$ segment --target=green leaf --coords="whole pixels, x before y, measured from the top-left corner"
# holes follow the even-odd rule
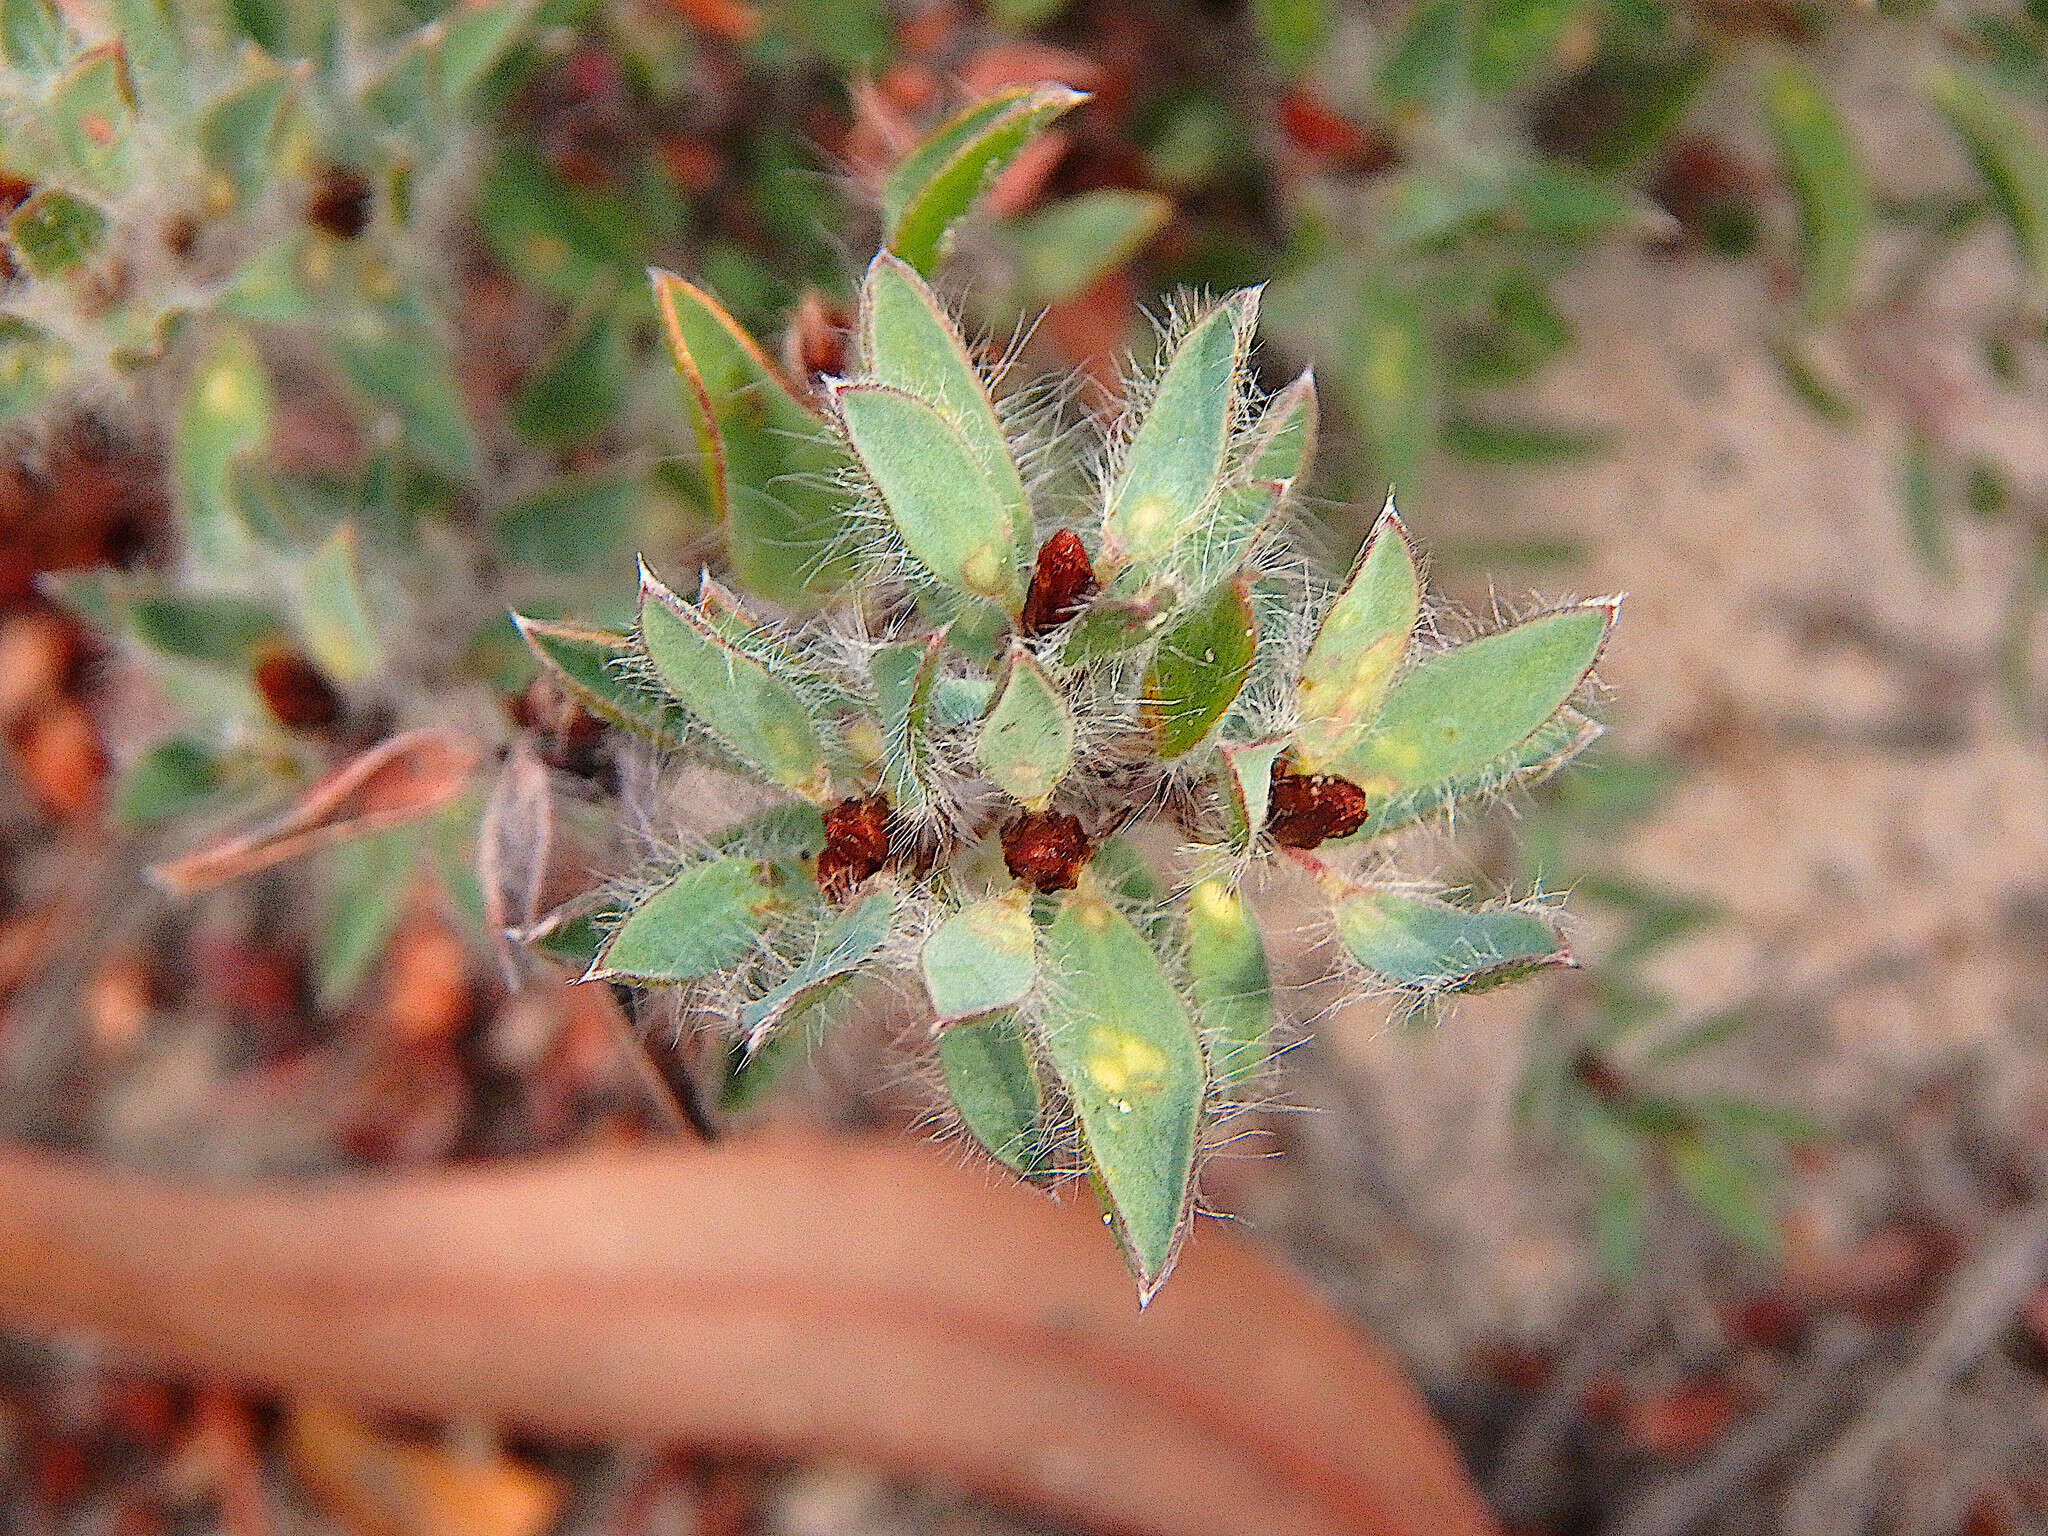
[[[1289,744],[1285,737],[1273,737],[1261,741],[1224,744],[1221,749],[1227,771],[1227,791],[1224,801],[1225,820],[1230,832],[1231,846],[1241,852],[1249,849],[1266,823],[1269,808],[1272,766]]]
[[[1147,563],[1172,555],[1196,531],[1221,479],[1236,405],[1238,372],[1257,308],[1258,290],[1243,290],[1213,307],[1183,338],[1161,375],[1151,403],[1128,445],[1103,525],[1103,548],[1112,558]]]
[[[337,525],[307,560],[300,573],[299,608],[300,628],[313,661],[330,677],[343,684],[357,684],[374,674],[383,663],[383,646],[362,580],[354,524],[346,521]]]
[[[55,84],[41,114],[56,143],[61,163],[69,174],[99,193],[118,194],[128,189],[133,170],[135,117],[120,45],[111,43],[96,46],[77,56]]]
[[[1294,696],[1298,715],[1297,757],[1303,771],[1316,772],[1347,756],[1373,726],[1407,652],[1420,614],[1420,587],[1411,545],[1390,499],[1346,584],[1322,620],[1300,672]]]
[[[1337,378],[1370,458],[1370,480],[1405,492],[1419,485],[1436,428],[1440,388],[1438,358],[1426,317],[1413,296],[1379,283],[1364,288],[1347,324],[1340,320],[1339,348],[1350,364]]]
[[[1478,770],[1511,752],[1561,709],[1583,682],[1602,649],[1615,618],[1617,603],[1596,602],[1544,615],[1420,659],[1397,678],[1369,735],[1335,765],[1335,770],[1375,797],[1387,797]]]
[[[125,623],[138,640],[164,656],[237,672],[248,667],[259,653],[283,640],[287,631],[277,612],[260,599],[230,594],[192,594],[170,591],[153,591],[131,596],[125,604]]]
[[[104,9],[138,99],[160,121],[177,121],[189,111],[193,84],[199,77],[184,39],[178,8],[165,0],[107,0]]]
[[[1959,70],[1943,68],[1928,81],[1929,96],[1960,137],[2010,231],[2026,273],[2026,285],[2034,298],[2048,297],[2048,151],[2021,115],[1989,87]]]
[[[49,0],[0,0],[0,53],[11,67],[29,74],[51,74],[59,70],[70,52],[71,44],[68,29]]]
[[[598,307],[590,314],[573,318],[511,400],[509,414],[515,429],[529,442],[562,449],[584,444],[615,423],[626,407],[628,387],[634,373],[626,331],[611,311]]]
[[[1335,912],[1338,935],[1349,953],[1369,972],[1400,988],[1428,993],[1477,990],[1546,966],[1570,963],[1550,917],[1539,912],[1514,907],[1466,908],[1425,897],[1364,888],[1338,901]]]
[[[909,393],[936,409],[957,433],[981,468],[992,496],[1002,505],[1009,519],[1014,563],[1026,567],[1033,554],[1031,517],[1022,480],[982,378],[973,365],[957,329],[934,294],[910,267],[885,252],[874,258],[863,286],[861,312],[863,353],[874,380]]]
[[[1276,482],[1292,485],[1306,478],[1312,465],[1319,423],[1319,405],[1313,370],[1306,370],[1269,402],[1254,435],[1254,445],[1247,457],[1246,477],[1253,482]]]
[[[1009,222],[1001,237],[1012,258],[1026,308],[1042,308],[1078,296],[1104,275],[1126,264],[1164,225],[1174,212],[1171,199],[1158,193],[1118,188],[1101,188],[1065,198]]]
[[[1251,670],[1258,643],[1258,629],[1247,582],[1239,580],[1223,583],[1162,638],[1146,675],[1140,706],[1141,718],[1152,734],[1158,758],[1169,760],[1185,755],[1199,745],[1234,702]]]
[[[1203,1025],[1214,1080],[1225,1092],[1257,1076],[1267,1062],[1276,1016],[1265,949],[1256,919],[1240,893],[1225,879],[1210,876],[1193,886],[1185,902],[1189,976]]]
[[[1022,1027],[1013,1010],[949,1025],[939,1032],[938,1051],[948,1097],[966,1129],[997,1160],[1027,1178],[1041,1172],[1047,1155],[1040,1123],[1041,1092]]]
[[[1405,13],[1401,28],[1379,70],[1378,89],[1390,107],[1421,106],[1453,97],[1466,67],[1466,0],[1420,0]]]
[[[455,6],[432,24],[442,29],[439,50],[440,81],[444,99],[454,104],[474,90],[511,47],[536,0],[489,0],[485,3]]]
[[[116,822],[131,829],[160,827],[198,809],[223,785],[224,775],[218,756],[205,745],[175,736],[151,747],[123,773],[113,796],[112,815]]]
[[[480,455],[452,369],[448,347],[432,325],[399,306],[362,310],[328,333],[343,377],[370,408],[389,412],[408,448],[434,467],[460,477],[476,471]]]
[[[1574,28],[1579,25],[1587,8],[1587,0],[1478,0],[1473,23],[1471,70],[1475,82],[1483,90],[1496,92],[1514,89],[1545,66],[1556,62]]]
[[[1063,895],[1044,936],[1044,973],[1051,987],[1040,1016],[1047,1059],[1074,1109],[1085,1153],[1122,1246],[1139,1280],[1141,1304],[1154,1294],[1170,1268],[1190,1203],[1193,1165],[1206,1087],[1202,1054],[1188,1009],[1139,930],[1089,884]]]
[[[1250,13],[1262,50],[1284,77],[1295,78],[1307,73],[1320,59],[1333,27],[1330,0],[1253,0]]]
[[[872,892],[847,911],[837,914],[819,937],[810,955],[769,991],[743,1006],[737,1016],[751,1050],[756,1050],[785,1015],[821,1000],[874,957],[893,931],[898,903],[896,892],[885,888]]]
[[[1697,1136],[1675,1137],[1667,1150],[1672,1177],[1725,1235],[1761,1258],[1774,1258],[1782,1251],[1782,1236],[1775,1211],[1765,1192],[1771,1169],[1714,1140]]]
[[[803,698],[757,659],[730,643],[700,610],[676,597],[642,567],[639,635],[657,678],[704,731],[771,782],[818,801],[829,792],[830,778],[818,729]]]
[[[906,641],[879,646],[868,663],[878,703],[877,715],[883,735],[882,777],[892,806],[901,814],[914,816],[929,809],[934,800],[929,788],[933,752],[925,731],[936,673],[944,654],[944,634],[935,634],[922,641]]]
[[[630,636],[544,621],[514,614],[512,619],[528,647],[566,692],[590,712],[659,746],[673,749],[687,740],[689,717],[658,690],[638,680],[629,668],[637,655]]]
[[[173,427],[171,450],[171,487],[189,557],[203,569],[224,569],[242,564],[248,537],[232,494],[231,477],[236,460],[266,446],[273,422],[269,378],[254,341],[240,328],[227,326],[199,361],[186,385],[186,395]]]
[[[1816,320],[1825,321],[1839,315],[1850,299],[1870,215],[1868,190],[1860,160],[1843,119],[1820,80],[1802,64],[1787,60],[1776,65],[1764,79],[1764,111],[1797,212],[1806,310]]]
[[[1169,592],[1151,591],[1135,599],[1097,598],[1073,623],[1061,645],[1059,660],[1063,667],[1072,668],[1138,648],[1158,634],[1174,617]]]
[[[1951,520],[1940,493],[1933,445],[1922,433],[1910,433],[1903,449],[1898,474],[1899,489],[1913,554],[1924,573],[1938,582],[1953,582],[1957,570]]]
[[[849,579],[854,567],[846,543],[849,509],[835,485],[851,461],[822,420],[791,395],[771,363],[737,322],[710,296],[668,272],[650,273],[670,352],[681,380],[718,517],[724,521],[733,571],[747,590],[788,606],[811,606]]]
[[[1014,86],[965,108],[916,144],[888,174],[883,191],[884,246],[922,273],[929,273],[943,253],[947,234],[998,174],[1012,164],[1032,138],[1087,96],[1059,85]]]
[[[1020,887],[961,908],[939,925],[924,943],[920,959],[925,984],[940,1023],[944,1024],[1012,1007],[1028,996],[1036,976],[1035,938],[1030,912],[1030,892]]]
[[[1025,572],[1029,539],[1019,540],[1013,511],[957,428],[938,409],[902,390],[879,384],[837,384],[833,392],[855,454],[879,494],[905,547],[932,574],[953,588],[1000,603],[1014,614],[1021,606],[1028,578]]]
[[[630,545],[640,498],[641,480],[630,472],[602,471],[558,477],[499,510],[492,531],[495,544],[509,561],[548,575],[569,574],[609,567]]]
[[[35,409],[52,394],[70,370],[71,354],[54,336],[13,316],[0,316],[0,427]]]
[[[1035,658],[1020,644],[1012,645],[1003,686],[977,738],[977,757],[988,778],[1000,789],[1034,809],[1043,809],[1053,790],[1072,765],[1074,725],[1065,700]]]
[[[109,225],[108,215],[97,205],[60,188],[45,187],[24,201],[8,220],[7,233],[30,273],[41,280],[62,276],[90,258],[104,241]]]
[[[1386,835],[1466,803],[1540,782],[1582,752],[1604,733],[1601,725],[1569,707],[1535,731],[1515,749],[1474,770],[1445,777],[1393,795],[1373,805],[1368,822],[1357,837],[1367,839]]]
[[[211,102],[197,124],[196,137],[207,177],[205,194],[208,207],[217,213],[245,208],[256,199],[279,166],[273,147],[286,100],[294,85],[294,75],[266,60],[255,77]]]
[[[755,950],[766,915],[775,897],[758,879],[753,861],[726,857],[690,865],[634,903],[601,949],[586,979],[619,979],[645,983],[677,983],[696,979],[731,966]]]

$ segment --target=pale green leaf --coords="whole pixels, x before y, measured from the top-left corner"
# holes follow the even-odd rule
[[[650,273],[670,355],[678,372],[717,516],[724,522],[733,572],[748,591],[790,606],[811,606],[849,579],[854,566],[846,544],[849,508],[836,483],[851,461],[824,421],[795,398],[757,345],[715,299],[673,274],[656,270]]]
[[[1244,290],[1212,308],[1184,337],[1164,369],[1150,403],[1125,452],[1103,526],[1104,549],[1114,557],[1147,564],[1168,557],[1195,532],[1216,491],[1223,470],[1237,399],[1237,373],[1257,308],[1258,290]]]
[[[231,493],[231,474],[237,459],[265,447],[271,431],[273,405],[268,375],[254,342],[242,329],[224,327],[193,370],[172,433],[170,483],[190,559],[203,568],[221,569],[242,566],[248,536]]]
[[[1142,933],[1099,892],[1086,886],[1065,894],[1043,936],[1045,973],[1051,985],[1041,1016],[1047,1060],[1073,1106],[1086,1156],[1122,1245],[1139,1281],[1142,1303],[1165,1278],[1187,1218],[1206,1082],[1203,1059],[1192,1017]]]
[[[983,380],[975,368],[955,324],[938,299],[911,267],[885,252],[874,258],[863,286],[861,314],[863,353],[874,380],[910,393],[936,409],[956,431],[982,469],[992,496],[1001,504],[1009,518],[1013,563],[1026,568],[1033,554],[1031,516],[1022,480]]]
[[[693,980],[733,965],[754,951],[774,896],[761,883],[751,860],[725,857],[690,865],[634,903],[599,952],[588,977],[666,984]]]
[[[959,909],[936,928],[925,942],[919,958],[925,983],[938,1019],[944,1024],[1020,1004],[1030,991],[1036,975],[1035,938],[1030,913],[1029,892],[1020,887]]]
[[[977,741],[977,754],[983,770],[997,787],[1036,810],[1048,804],[1052,791],[1071,766],[1074,740],[1073,722],[1065,700],[1035,658],[1019,644],[1012,649],[1002,689],[984,722]]]
[[[1000,603],[1014,614],[1021,605],[1027,582],[1028,538],[1020,540],[1013,507],[991,481],[975,453],[945,414],[912,394],[884,385],[852,383],[835,386],[834,394],[853,449],[880,496],[905,547],[934,577],[959,590]]]
[[[1241,852],[1249,848],[1263,828],[1268,815],[1273,765],[1289,745],[1285,738],[1275,737],[1248,743],[1225,743],[1221,749],[1227,777],[1224,811],[1232,846]]]
[[[1764,86],[1764,111],[1797,212],[1801,263],[1807,312],[1817,320],[1832,319],[1842,311],[1851,296],[1870,214],[1868,189],[1861,163],[1840,113],[1820,79],[1804,65],[1785,59],[1768,72]]]
[[[1472,990],[1546,966],[1568,963],[1569,957],[1548,914],[1515,907],[1466,908],[1423,896],[1366,888],[1339,900],[1335,912],[1338,936],[1351,956],[1367,971],[1400,988],[1431,993]]]
[[[994,1158],[1027,1177],[1041,1171],[1046,1155],[1041,1124],[1041,1091],[1022,1026],[1013,1011],[947,1025],[939,1034],[938,1050],[947,1096],[965,1127]]]
[[[1124,265],[1163,227],[1173,212],[1173,201],[1158,193],[1119,188],[1101,188],[1068,197],[1012,221],[1003,231],[1003,244],[1009,249],[1026,304],[1034,308],[1052,305],[1077,296],[1106,274]]]
[[[1216,1083],[1225,1090],[1255,1077],[1266,1065],[1276,1015],[1264,945],[1256,919],[1242,895],[1221,877],[1210,877],[1196,884],[1185,899],[1188,969]]]
[[[852,907],[835,915],[820,935],[810,954],[776,985],[741,1008],[738,1017],[750,1050],[756,1050],[787,1013],[811,1006],[839,986],[874,958],[893,930],[898,904],[897,893],[885,888],[871,892]]]
[[[1026,144],[1053,121],[1084,100],[1087,95],[1057,84],[1014,86],[967,107],[918,142],[888,174],[883,189],[885,247],[921,272],[929,273],[943,253],[950,227],[964,216],[992,180],[1018,157]]]
[[[2005,99],[1967,73],[1947,68],[1935,72],[1927,87],[1932,100],[1964,142],[1974,164],[2010,231],[2026,273],[2027,286],[2036,297],[2048,296],[2048,149],[2033,128]]]
[[[877,647],[869,662],[883,739],[882,776],[891,803],[899,813],[914,814],[931,805],[930,779],[932,750],[926,731],[936,673],[944,654],[944,635],[936,634],[923,641],[898,642]]]
[[[299,589],[299,626],[312,659],[326,675],[345,685],[359,683],[375,673],[383,662],[383,645],[362,579],[354,524],[345,521],[336,526],[301,567]]]
[[[1513,751],[1571,699],[1596,661],[1614,621],[1617,603],[1596,602],[1544,615],[1420,659],[1399,676],[1388,693],[1372,731],[1333,768],[1377,799],[1476,771]]]
[[[1407,652],[1420,613],[1420,588],[1412,547],[1390,500],[1345,586],[1321,622],[1301,670],[1294,697],[1299,718],[1297,760],[1303,771],[1318,772],[1347,755],[1371,729]]]
[[[680,747],[688,738],[688,716],[661,692],[636,677],[629,664],[638,658],[630,636],[529,618],[515,613],[513,620],[530,650],[568,694],[591,713],[665,748]]]
[[[822,799],[829,790],[829,775],[819,731],[803,698],[759,660],[730,643],[702,611],[676,597],[642,568],[639,636],[658,680],[706,733],[774,783],[812,799]]]

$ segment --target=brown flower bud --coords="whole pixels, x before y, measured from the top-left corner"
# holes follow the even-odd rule
[[[1077,884],[1080,871],[1093,850],[1077,816],[1054,811],[1026,812],[1004,828],[1000,837],[1006,865],[1012,875],[1043,893],[1071,889]]]
[[[888,803],[883,796],[849,797],[824,810],[825,844],[816,861],[816,874],[821,891],[834,902],[844,901],[856,887],[886,866],[890,852],[890,819]]]
[[[1354,784],[1338,775],[1297,773],[1277,761],[1273,766],[1266,830],[1281,846],[1311,850],[1327,839],[1346,836],[1362,827],[1368,815],[1365,793]]]
[[[1064,528],[1048,538],[1040,548],[1019,623],[1024,634],[1036,637],[1073,618],[1098,588],[1087,550],[1077,535]]]

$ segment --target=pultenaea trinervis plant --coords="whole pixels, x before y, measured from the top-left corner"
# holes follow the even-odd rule
[[[1598,732],[1576,705],[1616,617],[1612,599],[1559,608],[1454,646],[1428,641],[1415,552],[1390,503],[1345,581],[1318,581],[1292,535],[1290,495],[1309,470],[1318,413],[1310,376],[1263,400],[1249,366],[1258,291],[1191,308],[1168,331],[1159,367],[1135,382],[1082,490],[1032,392],[1001,393],[915,265],[884,249],[862,281],[853,358],[814,411],[708,293],[656,271],[655,292],[744,595],[706,573],[687,596],[642,567],[638,626],[626,634],[520,619],[534,652],[597,714],[784,797],[617,890],[603,922],[581,925],[593,980],[694,988],[732,1028],[742,1081],[829,1026],[867,976],[912,971],[929,995],[946,1093],[959,1120],[990,1154],[1027,1179],[1086,1171],[1146,1299],[1165,1278],[1193,1208],[1197,1158],[1209,1127],[1244,1097],[1266,1065],[1279,1012],[1246,887],[1263,866],[1292,859],[1310,874],[1356,979],[1419,1006],[1569,960],[1552,911],[1537,904],[1466,905],[1380,875],[1373,839],[1560,765]],[[950,223],[1012,140],[971,149],[975,171],[901,243],[929,267]],[[1166,823],[1186,844],[1175,881],[1163,887],[1127,835],[1143,822]],[[1003,114],[982,103],[933,136],[966,139]]]

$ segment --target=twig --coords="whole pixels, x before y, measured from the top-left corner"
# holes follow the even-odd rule
[[[1879,1462],[1898,1438],[1930,1417],[1957,1377],[1982,1355],[2048,1272],[2048,1188],[2006,1219],[1947,1289],[1921,1345],[1902,1368],[1834,1442],[1816,1467],[1793,1488],[1785,1501],[1783,1529],[1790,1536],[1833,1536],[1862,1528],[1867,1517]]]
[[[717,1141],[720,1132],[702,1105],[694,1082],[679,1055],[669,1052],[658,1058],[650,1048],[639,1024],[637,996],[631,987],[618,983],[609,984],[618,1007],[613,1016],[613,1025],[620,1047],[647,1091],[648,1097],[670,1133],[678,1135],[690,1134],[705,1142]]]

